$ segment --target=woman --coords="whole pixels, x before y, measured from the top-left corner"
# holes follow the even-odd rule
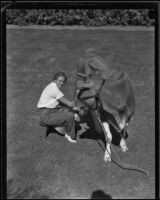
[[[48,126],[60,127],[64,127],[61,132],[68,140],[69,141],[73,143],[76,143],[75,125],[75,120],[73,111],[74,109],[74,101],[71,101],[66,98],[61,90],[62,86],[67,82],[67,78],[64,72],[57,72],[54,77],[52,82],[45,87],[40,97],[37,107],[41,110],[40,119],[41,122]]]

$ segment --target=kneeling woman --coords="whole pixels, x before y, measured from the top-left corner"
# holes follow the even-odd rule
[[[71,101],[66,98],[60,89],[67,81],[67,78],[64,72],[57,72],[54,77],[52,82],[45,87],[41,95],[38,103],[37,106],[41,111],[40,116],[40,121],[46,125],[49,126],[60,127],[64,127],[64,131],[60,133],[64,134],[67,139],[71,142],[76,143],[76,139],[75,128],[74,123],[75,125],[74,113],[68,108],[73,108],[74,104],[74,101]]]

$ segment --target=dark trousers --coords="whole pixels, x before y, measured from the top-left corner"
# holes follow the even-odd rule
[[[66,133],[67,133],[74,139],[76,138],[75,131],[75,124],[74,113],[70,111],[66,108],[64,107],[60,107],[62,108],[43,108],[39,110],[41,110],[40,117],[40,121],[48,126],[60,126],[65,128]]]

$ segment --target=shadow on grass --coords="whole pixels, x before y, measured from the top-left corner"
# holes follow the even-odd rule
[[[64,134],[59,133],[54,127],[55,126],[48,126],[42,123],[39,123],[39,125],[45,128],[45,137],[48,137],[50,135],[48,134],[55,133],[62,136]]]
[[[91,196],[91,199],[112,199],[112,197],[110,195],[106,194],[101,190],[97,190],[93,192]]]
[[[90,129],[84,129],[78,123],[76,126],[76,131],[83,129],[83,133],[79,136],[81,139],[86,139],[84,138],[96,140],[101,140],[104,144],[105,146],[105,136],[103,131],[100,125],[96,116],[95,114],[92,118],[90,115],[87,115],[86,117],[82,119],[82,122],[86,122]],[[110,130],[112,134],[112,144],[116,145],[114,146],[119,146],[121,138],[120,133],[116,130],[115,129],[111,124],[110,126]],[[107,112],[105,119],[107,119],[107,117],[110,117]],[[128,136],[128,133],[126,133],[126,135],[125,140]]]
[[[81,139],[85,139],[85,138],[94,140],[98,141],[98,143],[101,147],[103,150],[104,152],[105,150],[105,145],[106,143],[105,138],[103,133],[99,134],[100,133],[96,133],[98,132],[92,128],[88,130],[87,130],[80,135],[79,138]],[[112,144],[116,145],[114,146],[119,146],[121,138],[119,134],[114,128],[110,127],[112,135]],[[100,143],[101,140],[103,144]]]
[[[50,126],[46,128],[46,136],[44,137],[48,137],[50,133],[51,134],[54,133],[59,135],[62,136],[64,135],[60,133],[54,128],[55,127]]]
[[[49,197],[45,195],[43,195],[36,191],[39,190],[32,185],[28,185],[28,186],[21,185],[17,186],[15,181],[13,179],[9,179],[11,180],[8,180],[7,185],[7,199],[27,199],[25,198],[30,199],[30,198],[33,199],[49,199]]]

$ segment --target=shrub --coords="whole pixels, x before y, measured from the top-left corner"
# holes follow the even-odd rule
[[[33,9],[29,10],[25,9],[7,9],[6,20],[7,24],[26,25],[30,24],[45,25],[85,25],[90,26],[113,25],[143,25],[147,26],[154,25],[155,22],[154,17],[154,12],[152,8],[151,13],[149,9],[110,9],[112,10],[104,9],[50,9],[36,9],[38,10]]]

